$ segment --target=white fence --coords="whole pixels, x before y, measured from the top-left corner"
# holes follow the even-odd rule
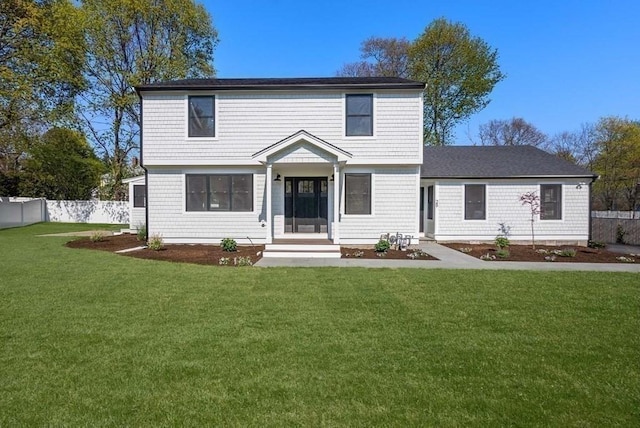
[[[17,198],[0,198],[0,228],[21,226],[43,221],[58,222],[124,224],[129,223],[129,203],[125,201],[100,201],[96,200],[86,201],[72,201]]]

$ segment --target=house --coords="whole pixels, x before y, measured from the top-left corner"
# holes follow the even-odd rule
[[[146,174],[129,182],[132,199],[132,229],[144,208],[148,234],[161,234],[167,243],[218,243],[229,236],[241,243],[270,243],[283,239],[329,239],[335,244],[373,244],[384,233],[402,233],[413,237],[426,236],[439,240],[493,240],[500,221],[512,226],[513,239],[529,239],[528,214],[518,201],[521,192],[536,190],[546,197],[544,220],[540,220],[541,237],[549,240],[587,242],[588,232],[590,172],[559,164],[554,157],[534,148],[424,148],[422,127],[424,83],[398,78],[337,78],[227,79],[189,79],[138,86],[142,114],[141,162]],[[146,185],[146,193],[136,199],[135,186]]]

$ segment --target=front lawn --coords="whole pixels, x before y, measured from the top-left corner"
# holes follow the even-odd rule
[[[135,259],[104,252],[66,248],[63,243],[72,238],[34,236],[87,226],[42,224],[0,232],[0,426],[36,425],[109,426],[207,425],[216,426],[464,425],[479,426],[637,426],[640,421],[640,277],[635,273],[549,272],[334,268],[226,268]]]

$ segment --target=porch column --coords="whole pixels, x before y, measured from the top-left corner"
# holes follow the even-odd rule
[[[339,233],[339,222],[340,218],[339,214],[340,198],[340,177],[339,164],[334,162],[333,167],[334,186],[333,197],[333,228],[332,232],[333,236],[333,244],[340,244]]]
[[[265,220],[266,234],[265,241],[268,245],[272,243],[272,189],[273,182],[272,175],[272,164],[267,164],[265,188],[266,192],[266,216]]]

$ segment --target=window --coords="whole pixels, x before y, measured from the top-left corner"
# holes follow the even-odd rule
[[[345,214],[371,214],[371,174],[345,174]]]
[[[215,119],[214,115],[215,109],[215,96],[190,96],[188,99],[188,137],[215,137]]]
[[[253,175],[249,174],[232,174],[222,175],[219,174],[215,175],[186,175],[186,211],[253,211]]]
[[[434,209],[434,187],[435,186],[431,185],[427,187],[427,219],[431,220],[433,219]]]
[[[359,94],[357,95],[346,95],[346,136],[373,136],[373,95],[369,94]]]
[[[469,184],[465,186],[465,220],[486,220],[485,190],[485,184]]]
[[[134,185],[133,188],[133,206],[136,207],[145,207],[146,205],[146,186],[144,185]]]
[[[558,220],[562,219],[562,186],[559,184],[540,184],[540,191],[541,195],[540,202],[540,220]]]

